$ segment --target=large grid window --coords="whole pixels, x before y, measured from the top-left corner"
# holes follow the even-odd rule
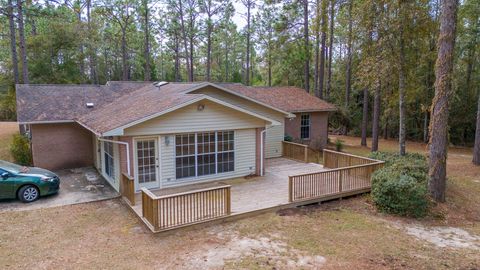
[[[176,179],[190,177],[195,177],[220,173],[234,171],[234,131],[224,131],[220,132],[211,132],[175,135],[176,170]]]
[[[310,115],[308,114],[302,114],[301,117],[301,126],[300,135],[301,139],[309,139],[310,137]]]
[[[201,133],[197,134],[197,161],[198,171],[197,175],[199,176],[212,174],[216,174],[216,159],[215,154],[216,150],[215,139],[216,135],[215,132],[210,132],[208,133]]]
[[[196,155],[196,148],[195,150],[196,142],[196,134],[184,134],[175,136],[176,156],[176,178],[182,178],[196,176],[196,163],[195,159]]]
[[[225,132],[218,132],[218,139],[217,143],[218,147],[218,154],[217,152],[218,160],[218,172],[228,172],[234,170],[234,135],[233,131],[227,131]]]
[[[145,183],[152,182],[156,181],[156,153],[155,140],[153,139],[151,140],[147,140],[137,141],[136,145],[137,147],[137,157],[138,173],[139,183]]]
[[[113,143],[104,141],[104,164],[105,172],[109,177],[114,178],[115,169],[114,162],[114,150]]]

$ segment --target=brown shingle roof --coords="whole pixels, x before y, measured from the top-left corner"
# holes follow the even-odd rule
[[[195,99],[203,95],[193,94],[183,94],[181,92],[195,86],[195,84],[183,83],[172,83],[159,87],[149,84],[143,87],[116,99],[115,101],[87,114],[84,115],[77,119],[82,124],[92,129],[98,133],[103,133],[155,114],[159,112],[164,111],[181,104]]]
[[[242,84],[234,83],[223,83],[219,85],[225,88],[254,99],[279,109],[292,113],[297,112],[320,111],[335,111],[336,107],[332,104],[309,94],[304,90],[297,87],[286,87],[282,86],[266,87],[256,87],[246,86]]]
[[[19,122],[33,122],[74,120],[89,128],[97,133],[103,133],[159,113],[203,96],[202,94],[190,94],[188,90],[212,84],[206,83],[171,83],[158,87],[150,82],[109,82],[104,86],[94,85],[17,85],[17,117]],[[335,110],[334,106],[322,100],[307,94],[304,90],[294,87],[250,87],[239,84],[219,84],[224,88],[286,112],[323,111],[330,111]],[[94,108],[87,108],[86,102],[94,103]]]
[[[17,121],[22,122],[57,121],[72,120],[86,114],[93,110],[86,107],[86,103],[90,102],[94,103],[94,108],[98,108],[106,104],[110,103],[117,98],[135,90],[150,83],[140,82],[109,82],[105,85],[36,85],[20,84],[16,86],[17,108]]]

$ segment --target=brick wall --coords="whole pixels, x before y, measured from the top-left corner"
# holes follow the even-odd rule
[[[311,126],[310,135],[310,139],[301,141],[300,138],[300,129],[301,113],[295,113],[296,117],[290,120],[288,119],[285,120],[285,135],[290,135],[296,141],[306,144],[311,145],[309,146],[316,149],[319,148],[323,148],[327,145],[328,131],[328,112],[311,112],[310,115]]]
[[[57,124],[37,124],[31,125],[32,143],[32,153],[34,166],[52,170],[84,167],[93,165],[93,146],[92,133],[76,123],[61,123]]]

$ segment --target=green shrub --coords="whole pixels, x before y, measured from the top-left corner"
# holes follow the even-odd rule
[[[429,201],[427,187],[427,165],[425,157],[419,154],[408,154],[404,156],[395,153],[375,152],[370,155],[371,158],[377,159],[385,161],[385,167],[375,172],[372,177],[372,197],[374,202],[379,210],[385,212],[404,216],[419,217],[425,216],[428,210]]]
[[[13,141],[10,147],[10,151],[13,157],[15,162],[21,165],[23,165],[28,166],[32,164],[32,159],[29,140],[24,136],[18,134],[14,136]]]
[[[293,141],[293,137],[287,134],[287,135],[284,136],[284,141],[288,142],[292,142]]]
[[[341,152],[343,150],[344,146],[344,141],[341,140],[337,138],[335,142],[335,147],[336,151]]]

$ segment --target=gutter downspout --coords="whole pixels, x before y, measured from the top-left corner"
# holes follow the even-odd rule
[[[260,143],[261,151],[260,170],[260,176],[264,176],[264,145],[265,137],[267,137],[263,135],[265,135],[268,128],[266,126],[265,129],[260,133],[261,135],[261,139]]]
[[[126,146],[127,158],[127,172],[129,176],[131,176],[130,171],[130,161],[129,144],[127,142],[111,140],[107,139],[104,139],[99,137],[98,140],[100,141],[109,142],[117,144],[124,145]]]

